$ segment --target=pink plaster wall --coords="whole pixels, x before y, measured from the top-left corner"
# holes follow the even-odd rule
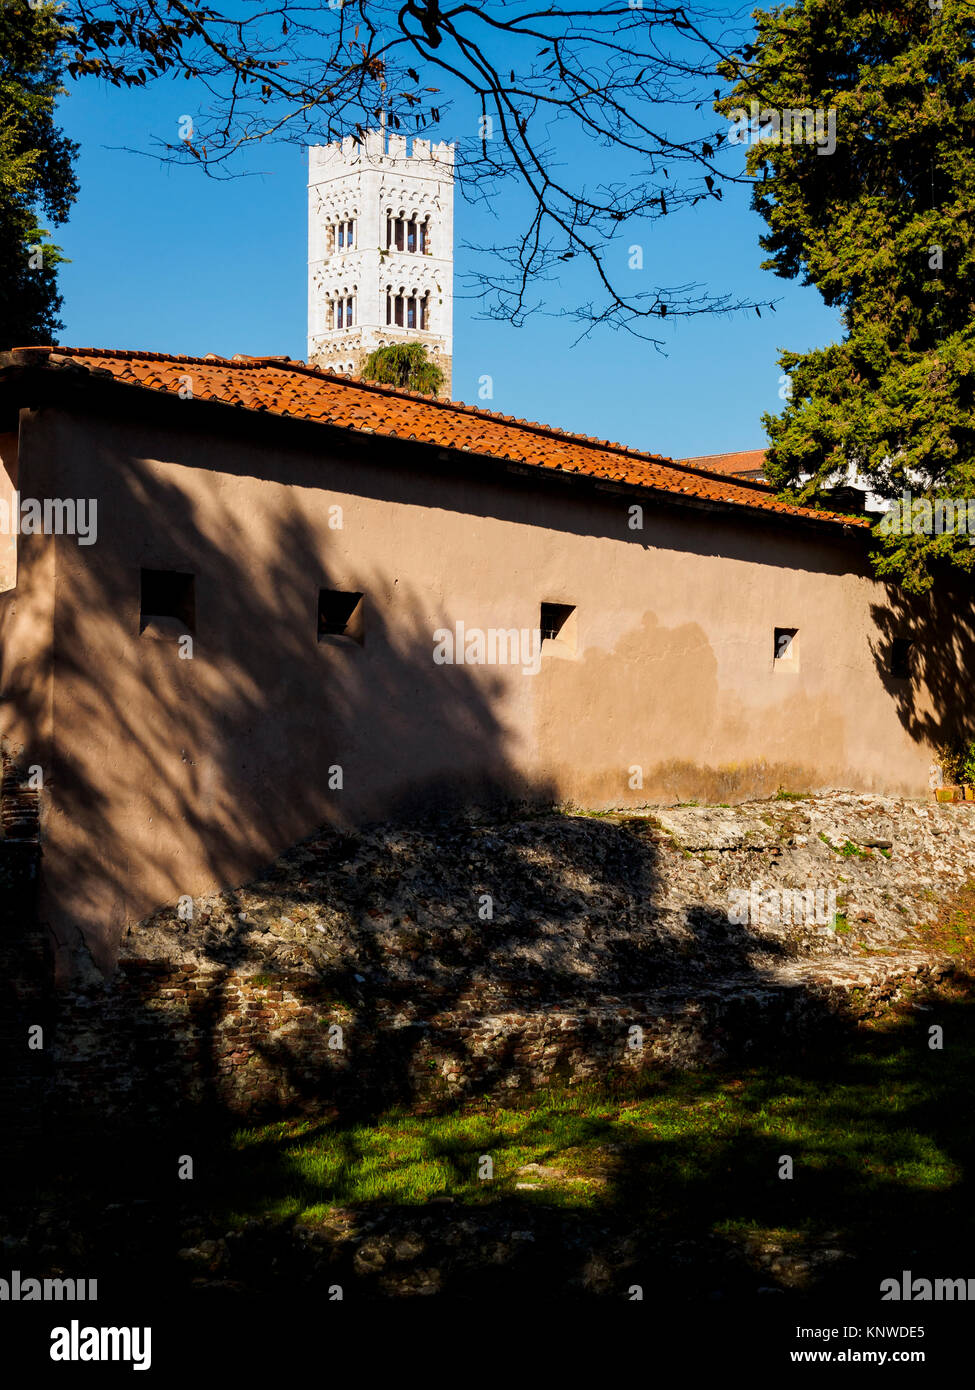
[[[345,455],[328,435],[246,437],[196,412],[167,426],[49,409],[21,414],[20,487],[98,500],[98,544],[82,548],[70,537],[22,537],[16,587],[0,595],[2,732],[36,746],[45,765],[42,907],[68,958],[81,932],[100,967],[110,966],[123,928],[165,903],[238,882],[324,820],[352,823],[410,806],[499,789],[597,807],[690,799],[731,801],[755,794],[829,786],[926,794],[935,736],[951,721],[955,671],[967,671],[971,629],[928,604],[901,611],[841,532],[769,529],[716,512],[667,510],[644,498],[644,530],[629,528],[633,495],[539,485],[512,475],[490,483],[465,461],[449,476],[394,462],[400,455],[377,442],[371,456]],[[433,662],[434,630],[454,626],[536,628],[542,600],[576,605],[572,643],[546,644],[537,676],[513,666],[438,666]],[[177,641],[139,633],[140,568],[183,570],[195,574],[196,614],[192,660],[180,659]],[[316,638],[319,587],[364,591],[364,643]],[[917,637],[937,654],[921,665],[931,678],[912,689],[883,675],[886,642],[898,632]],[[798,670],[773,663],[774,627],[800,629]],[[339,765],[344,786],[329,788],[329,769]]]

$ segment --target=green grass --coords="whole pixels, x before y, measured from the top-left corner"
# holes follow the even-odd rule
[[[975,974],[975,882],[969,882],[948,902],[944,904],[937,923],[924,928],[925,939],[931,944],[958,958],[968,973]]]
[[[944,1006],[952,1014],[947,1051],[930,1052],[925,1030],[940,1012],[903,1013],[851,1036],[840,1052],[805,1063],[646,1078],[637,1086],[540,1093],[525,1105],[471,1107],[426,1116],[396,1109],[365,1125],[303,1119],[237,1130],[224,1174],[227,1223],[237,1225],[256,1215],[315,1222],[333,1208],[424,1203],[446,1195],[462,1206],[479,1207],[502,1199],[606,1214],[622,1210],[638,1226],[715,1233],[786,1230],[808,1235],[887,1222],[899,1229],[913,1200],[935,1201],[954,1220],[970,1221],[971,1202],[960,1194],[964,1169],[975,1153],[975,1106],[959,1104],[975,1070],[975,1006],[955,1002]],[[797,1177],[793,1184],[776,1180],[778,1158],[787,1152],[794,1158]],[[560,1175],[540,1178],[517,1171],[530,1162],[561,1170]],[[493,1179],[477,1177],[482,1154],[493,1158]],[[538,1182],[532,1191],[515,1187],[521,1182]]]
[[[304,1241],[329,1243],[328,1228],[411,1225],[422,1235],[436,1226],[463,1243],[467,1216],[497,1232],[530,1232],[540,1264],[519,1275],[527,1299],[608,1234],[634,1238],[643,1270],[666,1290],[675,1274],[703,1269],[703,1291],[719,1286],[729,1258],[748,1269],[753,1241],[798,1250],[838,1248],[852,1258],[827,1276],[861,1295],[905,1267],[940,1276],[964,1272],[975,1237],[975,1205],[967,1175],[975,1166],[975,997],[969,993],[975,968],[975,882],[946,903],[939,923],[919,930],[927,946],[951,948],[968,975],[938,996],[905,990],[902,1004],[878,1020],[849,1020],[809,1042],[805,1053],[778,1036],[753,1063],[682,1073],[606,1074],[598,1086],[543,1092],[518,1100],[391,1109],[366,1115],[297,1118],[227,1130],[224,1118],[200,1114],[200,1130],[147,1128],[129,1139],[89,1136],[84,1143],[51,1145],[44,1163],[17,1161],[2,1175],[9,1228],[28,1231],[46,1209],[57,1212],[59,1267],[119,1265],[151,1271],[170,1268],[177,1248],[232,1234],[234,1273],[247,1283],[305,1278]],[[194,1183],[175,1183],[171,1154],[186,1152],[198,1160]],[[474,1251],[489,1276],[507,1280],[510,1268]],[[944,1029],[944,1050],[931,1051],[928,1030],[935,1023]],[[782,1155],[794,1160],[793,1180],[778,1178]],[[482,1154],[494,1161],[490,1181],[477,1176]],[[548,1176],[518,1172],[531,1162],[556,1171]]]
[[[829,849],[845,858],[870,858],[868,851],[848,840],[841,846],[834,845],[824,831],[819,833],[819,838]]]

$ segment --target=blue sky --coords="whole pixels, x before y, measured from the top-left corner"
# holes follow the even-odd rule
[[[181,116],[194,110],[189,83],[162,82],[145,92],[123,93],[91,80],[74,86],[60,105],[65,131],[82,145],[78,168],[81,191],[70,221],[55,237],[72,261],[62,269],[64,344],[190,353],[306,355],[306,160],[296,145],[270,145],[252,150],[239,178],[215,181],[194,168],[171,166],[131,150],[149,150],[159,138],[172,139]],[[506,233],[506,204],[498,204],[496,220],[459,198],[455,211],[454,396],[503,412],[676,457],[763,445],[761,414],[780,409],[778,350],[807,350],[839,337],[838,316],[822,304],[817,292],[760,271],[762,220],[749,210],[747,188],[730,188],[722,203],[704,203],[646,226],[642,235],[627,227],[615,252],[622,269],[633,241],[643,244],[647,283],[703,282],[711,288],[755,299],[778,298],[778,312],[668,321],[659,332],[666,340],[666,356],[626,334],[601,329],[572,349],[578,325],[555,316],[538,317],[521,328],[479,319],[477,300],[463,298],[463,276],[474,260],[461,244],[493,242]],[[552,313],[576,303],[569,281],[540,288]],[[494,380],[494,401],[478,402],[477,381],[487,373]],[[451,136],[449,115],[438,134]]]

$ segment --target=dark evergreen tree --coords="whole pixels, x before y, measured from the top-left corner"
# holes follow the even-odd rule
[[[839,343],[807,353],[784,352],[779,361],[791,380],[791,394],[781,414],[764,418],[770,441],[767,470],[772,483],[805,501],[827,505],[826,488],[851,465],[883,496],[975,497],[975,8],[970,0],[801,0],[784,8],[758,13],[756,41],[719,69],[735,86],[716,106],[726,116],[741,108],[756,110],[765,137],[748,146],[748,168],[756,178],[752,202],[770,229],[760,242],[769,255],[763,266],[818,288],[826,303],[842,310],[844,335]],[[943,558],[969,571],[975,558],[966,534],[916,534],[879,534],[875,568],[915,592],[930,587],[935,562]],[[835,143],[784,139],[776,129],[783,112],[802,109],[835,114]]]
[[[79,189],[73,168],[78,146],[66,137],[55,119],[55,102],[61,91],[62,49],[66,36],[53,3],[33,8],[24,0],[0,0],[0,348],[53,341],[62,326],[58,316],[62,301],[57,285],[57,266],[64,258],[39,219],[58,225],[65,221]]]

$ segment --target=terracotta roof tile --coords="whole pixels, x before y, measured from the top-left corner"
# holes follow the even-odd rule
[[[743,451],[722,453],[705,456],[695,456],[684,458],[678,461],[681,465],[727,476],[744,476],[761,471],[764,467],[766,451],[759,449]]]
[[[369,383],[284,358],[237,355],[231,360],[212,353],[202,357],[99,348],[33,347],[2,355],[0,362],[12,365],[36,358],[53,366],[70,363],[113,376],[120,382],[177,394],[189,374],[194,398],[225,403],[240,408],[305,419],[376,436],[411,440],[555,471],[568,471],[607,481],[764,512],[807,518],[811,522],[856,527],[869,526],[869,521],[851,515],[804,508],[778,500],[766,485],[729,476],[734,470],[714,466],[718,460],[733,459],[762,458],[761,450],[680,462],[454,402],[439,401],[415,392]]]

